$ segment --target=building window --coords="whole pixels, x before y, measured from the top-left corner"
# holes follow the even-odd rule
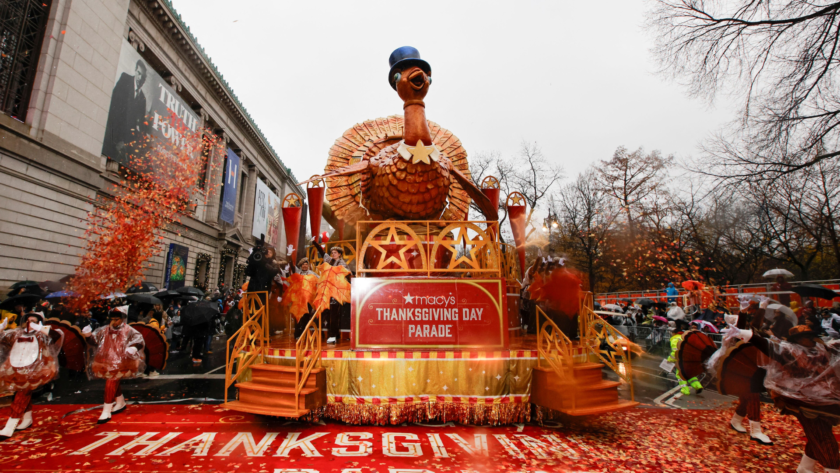
[[[241,185],[239,190],[238,205],[238,212],[241,214],[243,211],[245,196],[245,190],[249,184],[248,179],[248,175],[242,172],[241,177]]]
[[[51,0],[3,0],[0,4],[0,108],[2,112],[23,121],[27,112],[29,99],[33,84]]]

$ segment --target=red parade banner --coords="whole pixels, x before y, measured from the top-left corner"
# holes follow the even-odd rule
[[[475,347],[503,349],[508,347],[507,313],[504,281],[500,279],[472,280],[425,279],[354,278],[352,282],[351,327],[351,340],[353,349],[394,348],[458,348]]]
[[[311,233],[312,237],[317,237],[320,233],[320,227],[322,215],[322,210],[325,194],[324,181],[319,179],[308,184],[307,195],[309,205],[308,209],[309,213]]]
[[[293,251],[290,257],[292,262],[296,263],[298,237],[300,228],[301,212],[302,211],[300,198],[297,194],[289,193],[284,197],[283,204],[282,213],[287,244],[293,246]]]
[[[518,192],[513,192],[508,196],[506,204],[508,215],[514,238],[520,263],[520,275],[524,278],[525,264],[526,212],[526,208],[524,196]]]

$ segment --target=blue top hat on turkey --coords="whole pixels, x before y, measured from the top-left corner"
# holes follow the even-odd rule
[[[408,67],[413,66],[419,67],[429,76],[431,76],[431,66],[425,60],[421,59],[419,51],[415,48],[410,46],[403,46],[393,51],[389,58],[390,71],[389,72],[389,83],[394,90],[396,90],[397,75],[399,71]]]

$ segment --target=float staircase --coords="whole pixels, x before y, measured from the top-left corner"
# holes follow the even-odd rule
[[[321,320],[319,315],[311,319],[296,344],[296,358],[294,366],[283,366],[264,363],[269,349],[268,322],[267,309],[258,295],[267,293],[246,293],[243,326],[228,340],[227,352],[225,402],[222,407],[233,410],[263,415],[298,418],[308,414],[314,409],[327,403],[326,373],[321,366]],[[228,401],[228,392],[231,385],[237,389],[237,400]],[[240,381],[249,371],[251,375],[250,381]]]
[[[584,360],[578,359],[573,354],[573,344],[538,306],[537,310],[539,365],[534,369],[531,389],[531,403],[572,416],[582,416],[597,415],[629,409],[640,405],[634,399],[631,354],[639,348],[611,326],[599,318],[591,308],[591,293],[584,293],[581,302],[581,312],[579,316],[579,328],[580,342],[584,349]],[[604,366],[611,368],[619,377],[620,381],[611,381],[603,378]],[[620,399],[618,389],[624,382],[629,384],[630,400]],[[590,362],[591,357],[601,362]]]

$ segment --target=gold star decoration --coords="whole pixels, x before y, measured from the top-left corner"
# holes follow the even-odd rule
[[[524,205],[524,199],[522,195],[517,192],[516,193],[512,193],[509,197],[513,203],[509,204],[515,206],[520,205]]]
[[[480,270],[477,252],[483,247],[487,245],[488,241],[482,238],[479,234],[475,240],[468,236],[468,229],[465,227],[459,227],[457,236],[450,240],[440,240],[441,244],[452,253],[453,257],[449,264],[448,269],[453,269],[462,263],[466,263],[471,268]],[[459,247],[463,241],[464,255],[454,258],[458,253],[457,245]],[[468,251],[466,246],[473,246]]]
[[[416,146],[412,147],[407,147],[407,150],[411,153],[412,157],[412,163],[415,164],[422,162],[429,164],[431,163],[430,155],[434,154],[435,148],[434,146],[425,146],[422,141],[418,139]]]
[[[419,243],[405,235],[405,240],[400,240],[396,227],[391,226],[385,239],[371,241],[370,245],[381,252],[381,258],[376,269],[383,269],[390,263],[394,263],[401,269],[410,269],[405,253],[416,246]],[[393,249],[394,245],[403,247],[398,250]]]

